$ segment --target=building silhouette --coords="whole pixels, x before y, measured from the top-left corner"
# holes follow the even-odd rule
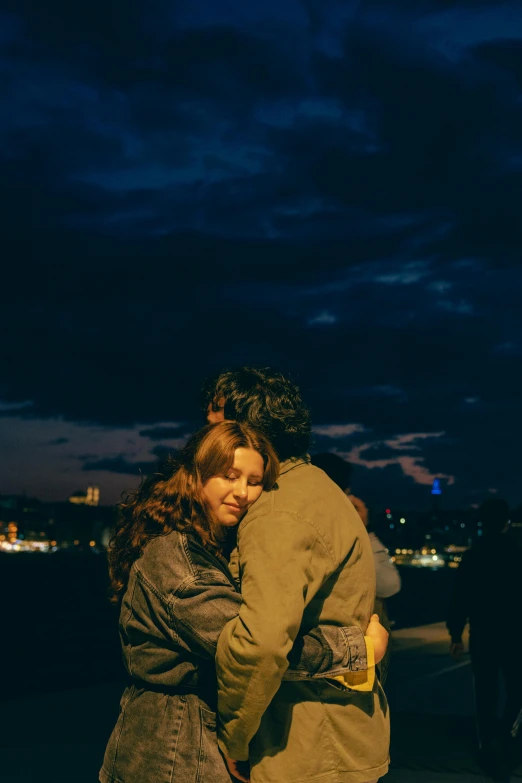
[[[87,492],[77,491],[72,494],[68,499],[70,503],[79,505],[98,506],[100,498],[100,491],[98,486],[88,486]]]

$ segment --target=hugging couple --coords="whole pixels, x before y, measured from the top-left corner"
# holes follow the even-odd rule
[[[100,776],[101,783],[228,783],[236,780],[257,783],[374,783],[388,771],[389,719],[387,701],[374,669],[386,650],[387,633],[372,613],[375,595],[375,576],[371,544],[363,523],[344,492],[309,461],[311,422],[297,386],[273,370],[247,367],[212,377],[203,387],[203,406],[208,424],[191,437],[184,449],[148,478],[120,504],[118,525],[108,553],[113,597],[120,605],[120,636],[128,683],[121,700],[119,716],[107,746]]]

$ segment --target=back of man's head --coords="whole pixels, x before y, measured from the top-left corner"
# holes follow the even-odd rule
[[[343,491],[350,489],[351,485],[352,465],[337,454],[329,452],[325,452],[312,455],[311,462],[326,473]]]
[[[202,390],[202,406],[205,413],[223,408],[224,418],[239,421],[246,421],[266,434],[275,449],[280,460],[305,456],[309,448],[311,437],[310,415],[301,397],[298,387],[287,378],[269,368],[243,367],[237,370],[224,371],[206,380]]]
[[[484,535],[488,536],[501,534],[505,530],[510,518],[510,510],[509,505],[506,500],[499,498],[489,498],[482,503],[479,509],[479,520],[482,524]]]

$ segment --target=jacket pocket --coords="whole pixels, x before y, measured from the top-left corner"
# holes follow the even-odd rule
[[[180,727],[171,779],[183,783],[230,783],[230,778],[224,761],[219,751],[216,733],[216,713],[208,708],[196,694],[186,694],[186,708]]]
[[[200,703],[199,708],[202,725],[215,732],[217,725],[217,717],[216,712],[210,710],[206,708]]]

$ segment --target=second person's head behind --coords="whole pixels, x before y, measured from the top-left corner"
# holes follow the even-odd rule
[[[311,425],[309,412],[303,401],[298,387],[288,378],[270,368],[243,367],[237,370],[227,370],[209,378],[204,383],[201,402],[204,413],[208,421],[234,420],[247,423],[264,433],[268,437],[281,461],[305,456],[309,450],[311,439]]]

